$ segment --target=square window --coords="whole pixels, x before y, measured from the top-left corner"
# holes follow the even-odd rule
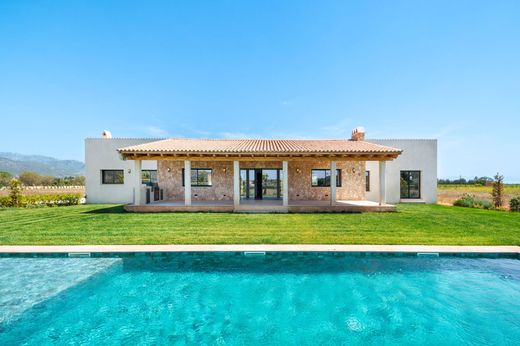
[[[324,169],[313,169],[311,172],[311,186],[316,187],[329,187],[330,185],[330,170]],[[336,181],[336,185],[337,187],[341,187],[341,170],[337,168]]]
[[[124,184],[124,170],[101,170],[101,178],[102,184]]]
[[[191,169],[191,186],[194,187],[208,187],[212,186],[212,169],[201,169],[197,168],[195,169]],[[185,172],[183,168],[182,173],[182,186],[186,186],[184,184],[184,177]]]

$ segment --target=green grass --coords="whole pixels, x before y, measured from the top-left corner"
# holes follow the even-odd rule
[[[398,205],[398,213],[332,214],[239,214],[217,213],[175,213],[151,214],[125,213],[121,206],[107,205],[84,205],[69,207],[24,209],[0,209],[0,245],[111,244],[276,244],[424,244],[479,245],[520,245],[520,213],[503,212],[430,205]]]

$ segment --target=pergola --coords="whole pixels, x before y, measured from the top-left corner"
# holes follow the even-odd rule
[[[337,161],[379,161],[379,180],[380,184],[379,205],[386,204],[385,188],[386,162],[396,158],[402,153],[400,149],[380,145],[364,141],[346,140],[303,140],[247,139],[241,140],[173,138],[117,149],[123,158],[135,162],[134,171],[139,174],[134,174],[135,204],[141,203],[141,174],[142,160],[168,160],[183,161],[185,171],[190,172],[192,161],[233,161],[233,201],[235,206],[240,205],[240,161],[277,161],[282,163],[282,200],[283,206],[287,206],[289,202],[288,197],[288,169],[289,161],[313,161],[317,160],[330,162],[330,182],[336,181],[336,169]],[[191,174],[184,174],[184,205],[191,206]],[[330,202],[332,206],[336,201],[336,184],[330,183]]]

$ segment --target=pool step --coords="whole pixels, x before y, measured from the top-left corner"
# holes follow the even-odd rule
[[[252,257],[265,256],[266,254],[266,252],[260,251],[247,251],[242,254],[247,257]]]
[[[89,252],[75,252],[71,253],[68,253],[68,257],[71,258],[89,258],[91,257],[91,253]]]
[[[435,252],[427,252],[429,253],[423,252],[419,252],[418,254],[417,252],[417,257],[439,257],[439,253]]]

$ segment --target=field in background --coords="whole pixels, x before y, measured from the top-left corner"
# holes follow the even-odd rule
[[[479,198],[491,201],[492,199],[491,194],[492,190],[492,186],[465,185],[450,184],[440,184],[438,187],[438,204],[452,205],[454,201],[460,198],[465,193],[473,195]],[[508,184],[504,186],[504,196],[505,194],[504,203],[507,208],[509,205],[509,201],[511,197],[520,196],[520,184]]]
[[[23,192],[24,195],[30,195],[51,194],[60,194],[79,193],[83,197],[85,194],[85,190],[84,186],[32,186],[28,187],[24,187]],[[5,196],[9,194],[9,188],[0,188],[0,196]]]

